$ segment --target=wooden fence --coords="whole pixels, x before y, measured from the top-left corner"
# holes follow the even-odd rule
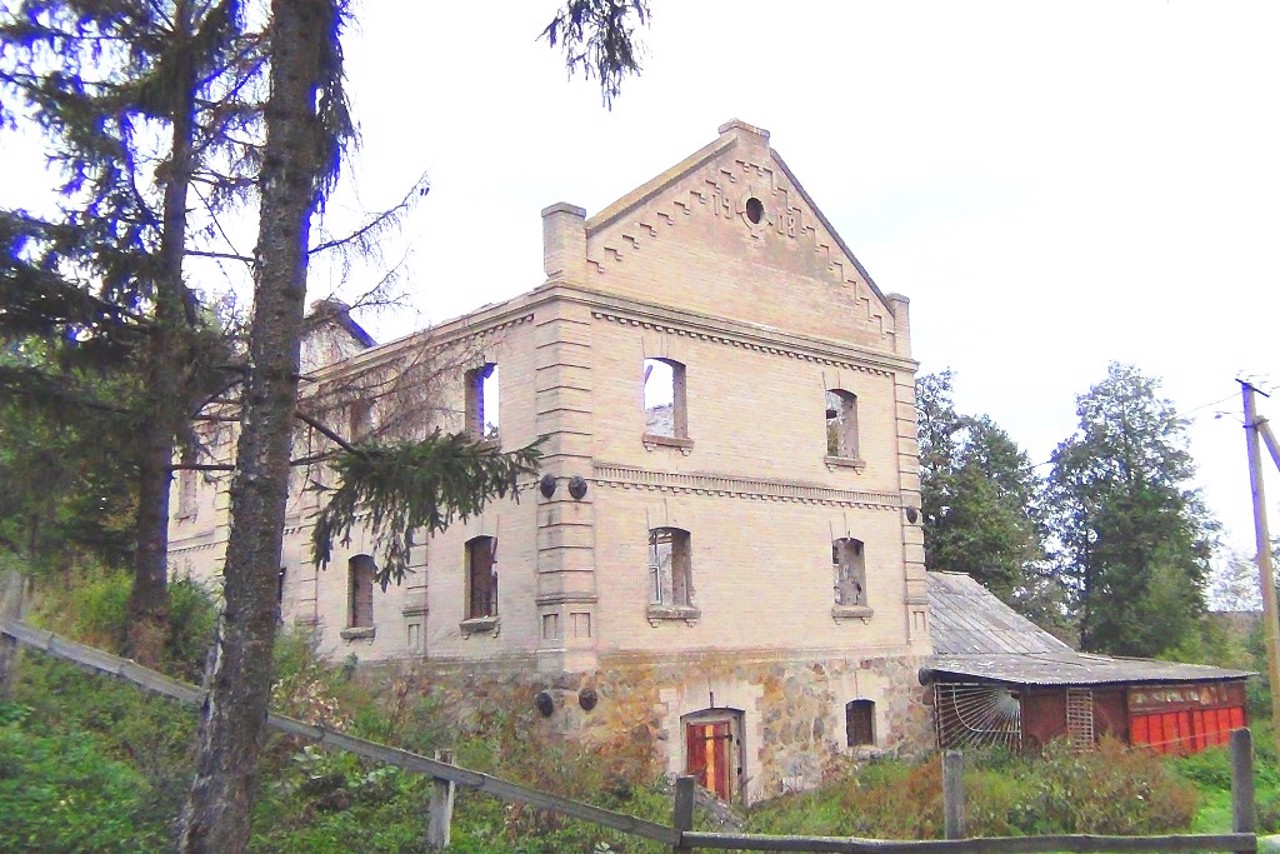
[[[700,850],[796,852],[856,852],[860,854],[1034,854],[1038,852],[1180,852],[1213,851],[1256,852],[1251,735],[1246,728],[1231,733],[1233,832],[1228,834],[1191,834],[1139,837],[1076,835],[964,838],[963,757],[958,751],[946,751],[943,765],[945,840],[916,841],[880,840],[851,837],[779,836],[694,831],[693,826],[695,779],[685,775],[676,779],[672,827],[561,797],[453,765],[447,752],[440,751],[435,759],[307,724],[287,716],[270,714],[267,722],[272,728],[307,741],[342,750],[434,778],[425,843],[427,850],[441,850],[448,847],[453,803],[457,787],[475,790],[508,802],[521,803],[670,846],[678,854]],[[0,615],[0,646],[16,642],[95,671],[127,680],[148,690],[198,707],[207,692],[134,663]]]

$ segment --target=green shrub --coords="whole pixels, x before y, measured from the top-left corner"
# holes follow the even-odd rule
[[[1194,787],[1149,753],[1129,750],[1114,740],[1105,740],[1096,750],[1076,753],[1061,743],[1053,743],[1039,757],[992,750],[965,752],[966,831],[972,836],[1032,835],[1070,833],[1145,835],[1186,829],[1194,816],[1197,796]],[[921,763],[878,762],[863,767],[812,792],[786,796],[755,808],[748,819],[752,832],[808,834],[903,839],[940,838],[944,829],[940,757],[936,755]]]
[[[1211,747],[1199,753],[1173,760],[1174,767],[1181,776],[1203,789],[1230,790],[1232,777],[1229,750],[1225,747]]]
[[[87,733],[37,735],[16,724],[0,725],[0,851],[97,852],[126,852],[160,850],[167,845],[165,822],[156,820],[147,808],[155,793],[144,777],[127,764],[107,756],[98,741]]]
[[[132,581],[131,573],[99,569],[78,578],[67,588],[50,585],[43,589],[40,605],[33,619],[39,624],[82,643],[118,654],[125,646],[128,621],[128,602]],[[170,605],[169,634],[165,641],[165,670],[175,677],[189,681],[199,681],[216,626],[217,612],[213,596],[201,583],[189,578],[179,578],[169,583]]]
[[[1194,817],[1197,803],[1196,788],[1180,778],[1155,755],[1145,750],[1132,750],[1109,736],[1092,751],[1074,752],[1066,742],[1055,741],[1046,748],[1040,760],[1028,766],[1026,781],[1030,797],[1020,805],[1015,825],[1025,833],[1081,833],[1127,835],[1158,834],[1187,828]]]

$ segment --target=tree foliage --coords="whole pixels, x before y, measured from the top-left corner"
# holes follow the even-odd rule
[[[1082,649],[1124,655],[1151,656],[1194,641],[1205,607],[1203,591],[1216,527],[1208,515],[1198,491],[1191,486],[1196,470],[1188,449],[1187,422],[1178,415],[1171,401],[1159,395],[1160,382],[1130,365],[1112,363],[1106,378],[1077,399],[1078,429],[1055,450],[1050,485],[1058,573],[1068,588],[1079,625]]]
[[[133,553],[136,467],[126,448],[115,442],[102,442],[104,422],[110,435],[124,435],[130,430],[132,413],[115,405],[116,400],[133,392],[127,378],[109,377],[77,370],[75,396],[67,400],[51,391],[41,407],[25,406],[22,394],[34,379],[8,391],[0,405],[0,481],[5,485],[0,494],[0,548],[17,556],[28,572],[43,573],[67,570],[83,558],[92,558],[113,567],[127,567]],[[27,370],[42,379],[40,363],[48,358],[40,341],[31,341],[0,356],[0,362],[9,377]],[[94,408],[92,419],[82,417],[86,407]]]
[[[990,417],[958,413],[952,399],[953,373],[946,371],[917,378],[917,388],[923,528],[927,563],[931,569],[968,573],[1005,601],[1015,605],[1028,603],[1037,585],[1033,566],[1043,558],[1042,529],[1039,517],[1040,484],[1028,457]]]
[[[14,208],[0,210],[0,339],[10,345],[35,338],[52,357],[23,371],[6,371],[2,383],[26,411],[55,419],[71,404],[79,404],[76,422],[85,433],[120,450],[135,474],[134,586],[130,654],[154,662],[167,620],[167,533],[171,466],[177,444],[190,436],[187,420],[195,404],[226,378],[216,375],[228,358],[212,314],[186,281],[184,263],[194,245],[217,235],[215,213],[242,194],[256,157],[257,108],[253,96],[262,61],[261,41],[244,30],[239,0],[177,0],[155,3],[132,0],[22,0],[0,11],[0,120],[11,128],[43,133],[48,160],[59,180],[56,205],[45,215]],[[107,418],[94,404],[95,384],[83,382],[89,372],[106,370],[131,378],[130,391],[115,403],[129,418]],[[208,228],[193,226],[188,198],[194,193],[203,202]]]
[[[581,71],[587,79],[599,79],[603,104],[610,109],[614,99],[620,93],[622,80],[629,74],[639,74],[641,46],[636,36],[636,27],[646,25],[651,15],[648,0],[568,0],[543,31],[542,35],[551,47],[561,46],[570,76]]]
[[[457,518],[464,520],[481,512],[490,501],[516,494],[517,478],[536,473],[541,454],[537,444],[505,454],[493,442],[474,439],[462,433],[444,434],[438,429],[423,441],[364,442],[334,461],[340,483],[328,499],[313,529],[313,555],[317,563],[328,564],[335,541],[347,545],[353,526],[364,525],[374,532],[381,552],[377,578],[383,589],[404,579],[415,532],[433,534],[443,530]]]

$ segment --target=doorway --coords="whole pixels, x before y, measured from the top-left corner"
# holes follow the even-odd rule
[[[742,730],[742,711],[730,709],[710,709],[685,716],[682,720],[685,736],[685,773],[694,776],[699,784],[722,800],[731,801],[740,795],[743,769]]]

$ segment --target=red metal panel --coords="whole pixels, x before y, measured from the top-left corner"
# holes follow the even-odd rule
[[[1131,719],[1130,734],[1130,743],[1133,745],[1142,745],[1149,744],[1151,740],[1149,729],[1149,715],[1136,715]]]
[[[1162,721],[1162,735],[1160,749],[1160,753],[1167,754],[1172,751],[1177,739],[1177,718],[1175,713],[1166,713],[1161,715]]]

